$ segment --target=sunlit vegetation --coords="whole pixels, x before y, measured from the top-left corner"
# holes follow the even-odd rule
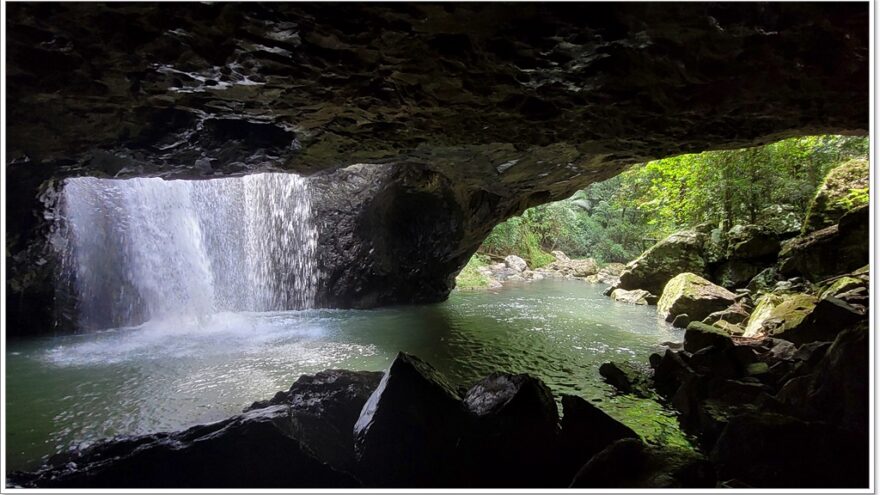
[[[654,242],[677,230],[705,223],[726,229],[738,224],[765,224],[779,230],[795,228],[802,222],[822,180],[835,165],[854,158],[867,159],[869,145],[867,137],[825,135],[789,139],[759,147],[688,154],[658,160],[635,166],[618,176],[579,191],[567,200],[535,207],[495,227],[479,252],[494,255],[518,254],[534,268],[553,261],[548,251],[559,249],[574,257],[593,257],[602,262],[625,262],[634,258]],[[852,190],[846,199],[854,204],[867,203],[868,190]]]

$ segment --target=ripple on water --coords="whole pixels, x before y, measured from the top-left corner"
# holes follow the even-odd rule
[[[454,293],[447,303],[363,311],[326,310],[262,313],[221,313],[202,320],[152,321],[140,326],[86,334],[11,343],[7,358],[7,410],[9,465],[13,468],[27,467],[42,457],[74,445],[118,434],[140,434],[220,420],[238,412],[253,401],[271,397],[278,390],[287,389],[298,376],[330,368],[383,370],[399,350],[414,354],[431,363],[457,385],[465,388],[492,371],[529,373],[543,379],[558,397],[565,393],[583,396],[651,440],[686,444],[673,415],[652,401],[614,395],[598,374],[598,365],[609,360],[645,361],[661,342],[679,340],[682,334],[657,317],[655,309],[619,304],[601,295],[601,288],[578,281],[543,281],[489,293]]]

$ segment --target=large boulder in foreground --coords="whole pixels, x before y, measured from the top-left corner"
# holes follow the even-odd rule
[[[303,375],[286,391],[278,392],[271,400],[253,403],[247,410],[254,410],[281,404],[288,406],[288,423],[293,433],[317,458],[339,470],[352,471],[354,467],[353,428],[365,403],[376,388],[383,376],[383,372],[336,370],[325,370],[312,375]]]
[[[578,472],[570,486],[574,488],[713,488],[716,482],[715,475],[709,462],[694,451],[673,447],[648,446],[638,439],[627,438],[617,441],[595,456]]]
[[[584,463],[615,441],[626,438],[639,439],[638,435],[631,429],[613,418],[594,405],[580,397],[569,395],[562,395],[563,416],[561,426],[561,435],[562,461],[569,476],[569,480]]]
[[[825,422],[810,422],[783,415],[770,413],[750,413],[732,418],[722,432],[709,457],[715,465],[720,479],[737,479],[751,486],[765,488],[866,488],[869,482],[869,447],[867,435],[841,429]]]
[[[136,437],[122,437],[102,442],[83,450],[52,457],[48,466],[39,472],[12,476],[13,483],[28,487],[51,488],[258,488],[354,488],[361,486],[356,479],[319,461],[295,438],[289,427],[287,405],[275,405],[245,413],[217,423],[196,426],[182,432],[162,433]]]
[[[666,284],[657,306],[658,313],[668,321],[672,321],[676,315],[687,314],[692,321],[700,321],[716,311],[724,310],[735,302],[735,294],[693,273],[681,273],[673,278]]]
[[[859,431],[868,432],[870,393],[868,377],[870,371],[869,348],[869,333],[867,321],[841,332],[815,367],[815,371],[806,376],[794,378],[789,381],[803,380],[803,393],[781,396],[782,400],[807,416],[841,425]]]
[[[660,294],[668,281],[678,274],[685,272],[704,274],[706,266],[703,256],[703,246],[706,240],[706,234],[695,230],[688,230],[675,233],[655,244],[635,260],[631,261],[621,273],[618,288],[627,290],[642,289],[654,294]]]
[[[837,166],[828,173],[808,208],[802,231],[808,233],[828,227],[837,223],[843,215],[856,208],[867,204],[869,199],[869,162],[865,159],[852,159]]]
[[[354,427],[354,435],[357,475],[367,486],[386,487],[444,486],[456,478],[455,467],[457,463],[456,449],[464,427],[465,417],[456,391],[437,370],[414,356],[400,352],[365,405]]]
[[[548,387],[541,380],[526,374],[492,373],[471,387],[463,399],[463,404],[469,419],[468,432],[459,445],[458,461],[462,467],[462,485],[473,487],[544,487],[561,485],[565,480],[559,480],[558,463],[556,457],[559,428],[559,415],[554,398]]]

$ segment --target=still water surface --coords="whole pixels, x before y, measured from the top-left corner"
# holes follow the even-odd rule
[[[201,321],[153,321],[139,327],[57,337],[7,342],[7,464],[10,469],[31,468],[44,457],[75,445],[114,435],[149,433],[224,419],[254,401],[271,397],[278,390],[287,389],[298,376],[330,368],[384,370],[399,350],[414,354],[434,365],[456,384],[464,387],[495,370],[531,374],[542,378],[556,394],[576,394],[586,398],[651,441],[686,444],[673,416],[652,401],[617,395],[598,375],[599,364],[613,359],[644,363],[663,341],[679,341],[683,334],[658,318],[654,308],[617,303],[600,294],[605,286],[576,281],[547,280],[490,291],[454,292],[446,303],[367,310],[315,310],[262,313],[221,313]]]

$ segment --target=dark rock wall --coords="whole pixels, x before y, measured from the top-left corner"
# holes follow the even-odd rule
[[[28,332],[44,327],[51,263],[38,264],[45,257],[43,208],[35,199],[53,181],[73,175],[203,178],[270,170],[316,175],[316,191],[328,201],[317,206],[326,227],[322,234],[325,304],[364,307],[390,303],[440,300],[449,292],[454,274],[494,224],[533,205],[559,199],[588,184],[615,175],[633,163],[686,152],[759,144],[790,136],[820,132],[865,133],[868,125],[868,8],[860,3],[466,4],[152,3],[21,3],[9,5],[7,24],[7,201],[16,215],[8,230],[7,261],[19,283],[10,285],[10,320]],[[337,172],[351,163],[374,164]]]

